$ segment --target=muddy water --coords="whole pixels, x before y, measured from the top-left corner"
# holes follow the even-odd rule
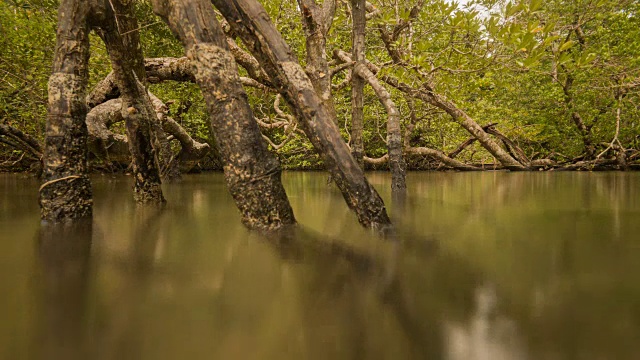
[[[19,175],[0,175],[0,359],[452,359],[639,359],[640,351],[640,173],[480,173],[410,173],[406,201],[392,201],[389,191],[390,179],[385,173],[367,175],[383,196],[400,229],[398,242],[384,241],[359,227],[336,189],[323,173],[286,173],[283,180],[302,229],[278,238],[266,238],[244,230],[220,174],[187,176],[182,183],[163,185],[168,203],[164,209],[137,208],[130,197],[131,179],[124,176],[94,176],[95,212],[94,221],[64,228],[39,223],[37,203],[38,181]]]

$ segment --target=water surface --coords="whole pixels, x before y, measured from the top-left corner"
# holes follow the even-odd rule
[[[367,175],[383,196],[400,230],[400,242],[383,241],[359,226],[337,190],[322,173],[285,173],[283,181],[302,229],[286,238],[267,238],[245,231],[220,174],[189,175],[182,183],[163,185],[168,203],[165,209],[136,208],[131,195],[131,178],[124,176],[94,176],[95,210],[94,221],[71,228],[41,226],[37,206],[38,181],[23,175],[0,175],[0,359],[151,359],[489,359],[639,359],[640,351],[640,173],[504,173],[469,174],[449,173],[410,173],[406,201],[391,201],[389,176],[377,173]]]

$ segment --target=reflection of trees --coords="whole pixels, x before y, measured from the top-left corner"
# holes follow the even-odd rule
[[[446,242],[445,251],[454,251],[496,285],[499,314],[514,320],[533,354],[540,358],[605,358],[630,359],[637,355],[632,353],[640,330],[639,316],[640,278],[635,268],[638,257],[637,245],[631,241],[640,230],[640,224],[636,220],[640,204],[637,183],[639,174],[602,173],[522,174],[497,174],[423,176],[415,193],[422,204],[411,204],[409,224],[418,224],[437,233],[445,233],[455,240]],[[489,196],[476,203],[479,189],[484,189],[487,177],[495,177],[495,183],[487,187]],[[427,202],[440,202],[429,208],[441,210],[435,215],[421,208]],[[465,207],[477,209],[471,213],[464,212]]]
[[[315,229],[330,228],[330,237],[299,228],[268,239],[227,224],[237,222],[237,214],[226,211],[234,205],[208,177],[187,177],[184,184],[169,189],[173,205],[161,211],[141,211],[123,206],[118,194],[108,214],[95,218],[109,239],[93,242],[92,274],[100,273],[95,282],[96,302],[91,321],[79,316],[63,319],[47,318],[50,324],[62,323],[61,332],[53,334],[54,325],[42,329],[52,345],[78,335],[77,344],[87,337],[95,358],[174,358],[188,350],[196,358],[287,358],[331,358],[554,359],[611,358],[632,360],[639,329],[640,273],[634,270],[639,254],[629,232],[640,228],[633,220],[639,205],[635,174],[571,174],[476,174],[455,179],[460,174],[410,175],[410,195],[405,203],[393,203],[393,215],[402,223],[396,241],[382,241],[351,223],[339,197],[332,201],[323,175],[305,174],[301,182],[312,181],[310,188],[289,189],[293,206],[314,207],[311,218]],[[50,314],[74,311],[86,314],[87,275],[69,272],[67,278],[71,304],[55,301],[43,309]],[[63,287],[50,287],[49,299],[62,299]],[[78,269],[90,266],[71,256],[66,263]],[[95,188],[117,193],[118,185],[111,189],[99,184]],[[66,273],[57,270],[46,276],[52,279]],[[417,180],[430,186],[411,186]],[[47,268],[64,268],[51,262]]]
[[[129,240],[131,244],[128,253],[112,255],[108,254],[107,260],[118,264],[118,270],[122,273],[119,287],[115,291],[114,302],[109,305],[111,309],[104,321],[103,327],[96,336],[94,359],[115,359],[119,358],[132,359],[142,358],[143,342],[144,336],[139,317],[145,306],[145,295],[149,293],[150,285],[157,270],[158,250],[166,240],[166,235],[163,231],[164,227],[164,210],[161,206],[149,205],[139,205],[135,208]]]
[[[39,235],[39,258],[42,269],[43,283],[43,310],[41,330],[41,336],[33,346],[39,350],[38,358],[50,360],[76,360],[88,359],[88,349],[84,345],[87,331],[88,281],[90,274],[90,259],[93,230],[91,220],[60,224],[43,223]]]
[[[292,229],[290,233],[268,237],[273,248],[299,275],[300,310],[305,330],[309,335],[307,348],[319,350],[310,352],[326,358],[328,345],[322,342],[331,331],[340,333],[344,348],[348,349],[347,355],[329,354],[336,358],[388,358],[394,353],[401,358],[444,358],[452,353],[452,346],[448,344],[452,326],[464,329],[476,317],[484,320],[490,334],[483,337],[474,332],[466,336],[474,336],[475,343],[506,354],[522,353],[522,347],[491,338],[494,327],[501,330],[494,318],[487,320],[486,311],[476,311],[483,299],[475,295],[482,283],[477,272],[461,259],[450,254],[436,253],[433,246],[416,246],[417,239],[400,239],[390,242],[376,255],[360,251],[340,241],[318,236],[300,229]],[[412,253],[404,253],[403,244],[411,244]]]
[[[0,189],[4,190],[0,192],[0,215],[6,218],[0,220],[11,219],[16,219],[33,213],[34,208],[33,201],[37,201],[37,194],[34,194],[33,187],[37,187],[38,179],[29,175],[4,174],[0,172]]]

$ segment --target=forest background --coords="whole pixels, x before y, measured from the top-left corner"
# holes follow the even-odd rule
[[[398,131],[408,169],[487,169],[507,167],[512,159],[528,168],[543,169],[639,168],[640,152],[640,1],[579,0],[469,1],[463,3],[440,0],[374,0],[366,3],[365,66],[358,71],[352,47],[354,32],[351,1],[265,0],[261,2],[315,84],[331,90],[323,97],[335,113],[343,138],[368,168],[383,169],[388,165],[391,132]],[[47,88],[55,42],[57,0],[2,0],[0,10],[0,170],[39,169],[46,120]],[[179,132],[166,131],[175,156],[171,158],[182,171],[220,169],[203,96],[189,75],[162,77],[162,70],[179,68],[185,51],[162,20],[155,16],[148,1],[137,1],[136,8],[141,39],[148,66],[149,90],[160,101],[159,119],[169,118],[189,135],[197,148],[213,150],[186,156]],[[298,126],[298,122],[269,83],[269,78],[229,29],[228,35],[249,99],[266,141],[287,169],[322,169],[321,160]],[[110,171],[127,170],[126,141],[124,127],[104,104],[89,106],[102,127],[89,127],[91,136],[96,139],[90,147],[93,169]],[[97,35],[92,35],[90,74],[90,89],[104,82],[111,71],[109,56]],[[363,122],[354,121],[353,73],[364,79]],[[499,158],[492,143],[507,151],[509,159]]]

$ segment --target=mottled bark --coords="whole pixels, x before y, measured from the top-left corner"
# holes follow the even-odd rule
[[[195,82],[195,77],[190,60],[186,57],[182,57],[180,58],[157,58],[145,59],[145,68],[148,81],[152,83],[157,83],[168,80],[183,82]]]
[[[91,109],[102,103],[109,101],[109,100],[118,98],[120,95],[120,91],[118,88],[116,81],[115,75],[112,71],[102,80],[98,82],[91,92],[87,95],[86,99],[86,103],[89,109]]]
[[[323,105],[322,99],[317,95],[312,84],[288,46],[269,18],[264,8],[256,0],[235,0],[231,2],[220,0],[212,0],[218,9],[256,57],[266,71],[270,74],[275,85],[290,105],[311,142],[322,157],[325,165],[342,193],[349,207],[356,212],[359,222],[364,226],[382,230],[391,224],[383,202],[374,188],[368,183],[361,169],[350,154],[349,148],[341,137],[330,113]]]
[[[133,1],[127,0],[107,4],[104,0],[94,0],[97,15],[97,22],[112,29],[115,28],[121,35],[122,43],[128,53],[126,59],[136,75],[137,80],[146,86],[145,61],[139,38],[138,24],[132,9]],[[178,165],[174,158],[171,146],[163,127],[151,117],[149,123],[151,145],[155,149],[159,172],[162,178],[169,181],[180,179],[180,173]],[[98,83],[94,89],[87,97],[87,105],[92,108],[109,100],[120,97],[120,90],[117,85],[118,81],[115,73],[111,72],[107,77]],[[113,20],[108,17],[112,15],[110,10],[115,10],[117,14],[116,24],[112,25]]]
[[[364,168],[364,144],[363,140],[364,122],[364,79],[356,73],[352,75],[351,79],[352,89],[352,112],[351,135],[351,151],[352,155],[361,167]],[[351,0],[353,25],[352,32],[352,59],[357,63],[363,63],[365,59],[365,39],[366,17],[366,10],[365,5],[366,1],[362,0]]]
[[[184,57],[178,58],[166,57],[160,58],[145,58],[144,63],[147,82],[153,84],[165,81],[190,82],[195,82],[194,70],[188,58]],[[100,104],[120,96],[120,92],[113,73],[111,73],[98,83],[87,97],[87,105],[92,108]],[[255,87],[267,91],[273,91],[272,85],[264,80],[260,75],[253,78],[239,77],[243,86]]]
[[[134,30],[138,27],[133,12],[133,1],[123,0],[109,0],[104,9],[104,18],[100,21],[98,30],[108,50],[112,65],[114,75],[120,91],[123,105],[122,109],[132,160],[132,165],[134,181],[134,199],[140,203],[160,203],[164,202],[161,186],[160,172],[156,150],[152,144],[156,143],[157,150],[162,146],[155,137],[158,130],[153,128],[155,112],[144,87],[139,81],[144,81],[145,73],[138,32]]]
[[[254,229],[274,229],[295,223],[295,219],[280,179],[281,173],[280,163],[274,155],[268,151],[248,102],[248,98],[241,84],[236,63],[231,53],[224,33],[209,2],[205,0],[153,0],[154,11],[165,20],[186,49],[187,55],[195,69],[195,78],[202,91],[208,107],[212,128],[224,162],[225,178],[231,193],[242,214],[242,221],[248,227]]]
[[[250,78],[255,80],[261,84],[267,87],[272,87],[273,85],[269,76],[260,66],[257,60],[250,54],[245,51],[239,47],[233,39],[227,38],[227,43],[233,56],[237,63],[239,65],[245,69]]]
[[[388,91],[380,83],[376,77],[367,67],[363,61],[358,61],[353,68],[354,75],[360,77],[373,88],[379,100],[384,107],[388,115],[387,124],[387,144],[389,159],[389,165],[392,176],[392,191],[402,191],[406,189],[406,163],[403,156],[403,146],[400,119],[400,114]],[[338,59],[345,62],[351,62],[352,60],[345,51],[336,50],[335,54]]]
[[[118,13],[118,18],[119,26],[122,36],[123,42],[126,48],[133,53],[130,59],[137,78],[144,88],[141,91],[148,95],[148,92],[146,88],[148,84],[146,76],[144,55],[140,41],[140,35],[139,26],[135,15],[134,8],[136,0],[120,0],[122,3],[122,9],[125,13]],[[149,120],[152,145],[156,153],[156,161],[161,178],[167,181],[172,181],[179,180],[181,176],[179,165],[175,158],[170,142],[162,124],[156,120],[154,116],[148,116]],[[145,104],[149,110],[150,114],[156,114],[151,109],[145,95]],[[115,5],[118,12],[118,5]]]
[[[44,148],[43,173],[44,182],[40,188],[40,198],[41,216],[43,220],[58,221],[88,217],[92,216],[92,191],[90,181],[87,175],[87,130],[85,122],[86,112],[85,97],[88,78],[89,43],[89,29],[88,18],[90,7],[87,2],[80,0],[61,0],[58,12],[58,24],[53,62],[53,69],[48,86],[48,98],[46,135]]]

